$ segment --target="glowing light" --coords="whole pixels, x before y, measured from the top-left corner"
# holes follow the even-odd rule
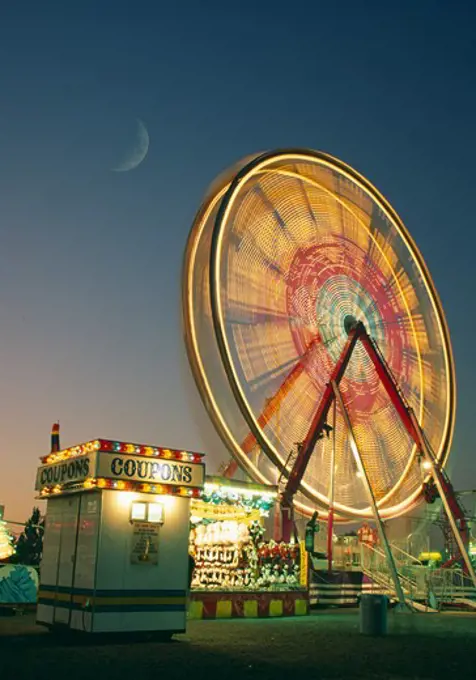
[[[13,544],[13,538],[10,534],[8,530],[6,522],[0,519],[0,560],[6,560],[14,554],[15,550]]]
[[[121,442],[102,439],[97,439],[57,452],[51,453],[41,458],[43,464],[50,464],[98,451],[109,452],[128,453],[132,455],[145,456],[156,456],[161,458],[182,460],[190,460],[190,462],[202,462],[203,454],[163,448],[152,447],[147,445]]]
[[[257,490],[241,487],[229,486],[206,482],[204,486],[205,492],[212,492],[217,491],[224,494],[236,494],[237,496],[242,495],[251,497],[255,496],[259,496],[266,499],[273,499],[277,497],[277,491],[265,491]]]
[[[228,505],[242,508],[249,513],[257,509],[263,515],[267,515],[270,509],[273,505],[277,496],[277,492],[272,491],[266,492],[248,488],[223,485],[212,482],[206,482],[203,492],[193,493],[192,496],[200,496],[204,502],[214,505]]]
[[[160,495],[156,497],[156,501],[161,504],[165,508],[169,509],[173,508],[174,504],[176,503],[176,499],[172,495],[168,494],[166,495]]]
[[[143,502],[132,502],[131,507],[131,520],[140,521],[145,521],[147,516],[147,503]]]
[[[163,523],[164,519],[164,507],[162,503],[154,502],[156,503],[148,503],[147,514],[147,521],[154,523]]]

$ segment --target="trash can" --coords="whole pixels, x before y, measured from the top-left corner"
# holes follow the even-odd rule
[[[375,636],[382,636],[386,634],[387,630],[387,615],[388,599],[385,595],[369,594],[362,594],[360,601],[360,630],[361,634]]]

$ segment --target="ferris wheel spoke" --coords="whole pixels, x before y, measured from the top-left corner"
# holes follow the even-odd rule
[[[289,240],[294,244],[297,243],[293,235],[287,226],[279,211],[273,203],[266,194],[265,190],[261,184],[256,184],[255,191],[262,201],[266,209],[273,217],[276,223],[281,230],[285,237]]]
[[[367,307],[363,310],[363,315],[364,319],[367,319],[369,314],[372,313],[378,313],[378,303],[376,298],[372,298],[370,302]]]
[[[279,324],[290,325],[290,318],[282,313],[276,311],[263,309],[263,310],[252,308],[246,309],[237,307],[233,310],[236,314],[232,315],[228,312],[225,320],[227,324],[234,325],[243,325],[247,326],[260,324],[264,325]],[[244,316],[239,316],[241,311]]]
[[[285,370],[291,366],[296,366],[303,359],[305,355],[304,354],[288,360],[270,370],[263,373],[257,376],[252,380],[247,382],[247,385],[253,390],[257,385],[261,385],[265,384],[274,380],[282,374]]]
[[[316,335],[303,353],[288,360],[270,370],[263,373],[255,377],[252,381],[246,383],[252,388],[261,382],[265,383],[275,379],[289,367],[293,366],[292,370],[286,377],[284,381],[275,394],[278,394],[281,389],[287,389],[289,382],[296,378],[301,374],[305,367],[308,359],[314,350],[321,343],[321,339],[320,335]]]
[[[268,272],[273,272],[277,279],[284,278],[285,274],[284,270],[275,262],[273,262],[259,245],[256,239],[252,236],[248,235],[249,241],[256,254],[259,254],[259,261],[265,265]],[[234,243],[236,252],[239,253],[243,247],[243,237],[235,234],[230,238]]]
[[[381,324],[387,327],[395,326],[396,325],[403,326],[404,322],[403,321],[403,316],[395,318],[391,319],[382,319],[382,320]]]
[[[320,339],[316,336],[311,342],[306,350],[301,356],[297,358],[292,369],[271,397],[266,398],[264,407],[257,419],[258,424],[262,428],[266,426],[270,420],[275,414],[277,408],[281,406],[287,395],[292,394],[292,389],[296,382],[302,374],[305,368],[306,360],[311,354],[318,341]],[[249,433],[242,446],[243,450],[250,450],[256,439],[252,433]]]
[[[227,311],[231,310],[232,311],[253,313],[256,312],[264,314],[274,318],[287,318],[288,316],[286,312],[273,307],[266,306],[255,301],[249,302],[243,299],[239,299],[235,297],[227,297]]]
[[[301,179],[296,178],[299,187],[303,197],[307,210],[310,219],[314,226],[317,224],[316,217],[312,209],[307,191],[307,184]]]
[[[325,348],[327,348],[331,347],[334,343],[341,339],[341,337],[337,335],[324,339],[321,343]]]

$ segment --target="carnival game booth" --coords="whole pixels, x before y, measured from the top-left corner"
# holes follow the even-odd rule
[[[90,633],[151,631],[169,634],[185,631],[189,565],[188,559],[190,500],[200,495],[204,480],[202,454],[102,439],[98,439],[61,451],[54,451],[43,459],[37,473],[36,488],[41,499],[47,499],[46,522],[36,621],[49,627],[62,627]]]
[[[189,617],[194,618],[220,618],[288,616],[304,615],[308,613],[307,572],[307,556],[303,544],[278,542],[266,537],[266,525],[274,506],[277,494],[276,488],[215,477],[207,477],[201,498],[194,498],[191,503],[190,553],[194,556],[195,566],[192,577]]]

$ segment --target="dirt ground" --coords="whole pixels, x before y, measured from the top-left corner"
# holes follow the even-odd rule
[[[0,619],[0,679],[36,680],[62,678],[66,680],[102,678],[132,678],[138,680],[149,678],[224,678],[228,680],[258,678],[262,680],[284,678],[291,680],[304,677],[314,680],[338,679],[429,680],[446,679],[469,680],[476,677],[476,614],[427,614],[389,613],[389,634],[383,638],[369,638],[359,634],[358,611],[335,611],[316,612],[311,617],[267,620],[190,621],[186,635],[177,636],[170,643],[139,641],[102,641],[95,638],[60,638],[36,626],[33,614]]]

